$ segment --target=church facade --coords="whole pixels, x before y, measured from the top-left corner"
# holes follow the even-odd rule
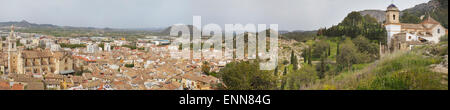
[[[16,42],[17,42],[16,35],[14,32],[14,26],[11,26],[11,30],[10,34],[7,39],[8,47],[7,53],[8,55],[7,65],[7,69],[5,73],[12,74],[49,74],[47,73],[56,74],[66,74],[73,73],[74,69],[73,67],[74,63],[73,58],[70,52],[62,51],[52,51],[48,49],[42,50],[43,49],[27,50],[23,50],[23,48],[18,48]]]
[[[448,30],[430,16],[426,17],[421,23],[417,24],[400,23],[400,12],[398,8],[392,3],[386,10],[386,16],[385,27],[387,31],[387,47],[390,51],[403,50],[411,50],[414,46],[418,46],[428,44],[438,43],[440,38],[441,37],[448,34]]]

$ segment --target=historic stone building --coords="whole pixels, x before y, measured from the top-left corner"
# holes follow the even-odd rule
[[[15,70],[17,70],[17,66],[13,66],[18,64],[16,63],[17,59],[17,52],[16,35],[14,31],[14,25],[11,26],[11,31],[7,39],[8,47],[7,54],[8,52],[8,73],[14,73],[18,72]]]
[[[385,27],[387,31],[387,43],[388,47],[387,47],[390,51],[403,50],[408,50],[415,46],[434,43],[438,43],[440,38],[448,33],[447,29],[445,28],[438,22],[429,16],[420,23],[416,24],[400,23],[400,12],[398,8],[392,3],[386,10],[386,16]]]
[[[17,65],[17,72],[18,74],[31,73],[47,73],[64,74],[74,73],[73,67],[73,63],[74,63],[72,56],[69,52],[59,51],[58,52],[47,50],[35,50],[31,51],[22,51],[18,54]]]
[[[38,49],[32,50],[25,50],[17,48],[16,40],[16,36],[14,32],[14,26],[12,26],[10,35],[9,35],[7,40],[8,44],[8,74],[26,74],[30,73],[34,74],[39,73],[44,74],[48,73],[61,74],[68,74],[74,72],[73,65],[74,63],[73,58],[70,52],[62,51],[51,51],[47,49],[45,50]]]

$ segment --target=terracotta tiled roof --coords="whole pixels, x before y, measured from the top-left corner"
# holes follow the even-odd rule
[[[24,89],[28,90],[44,90],[44,84],[41,82],[30,82],[27,84],[27,88]]]
[[[50,53],[52,52],[46,51],[32,50],[34,51],[23,51],[22,53],[22,57],[25,58],[41,58],[52,57],[54,56]]]
[[[425,18],[424,22],[423,20],[421,24],[441,24],[439,22],[434,19],[430,16],[428,16],[426,20]]]
[[[408,24],[405,23],[401,24],[402,29],[410,29],[423,30],[424,28],[422,24]]]
[[[8,82],[4,81],[0,81],[0,90],[10,90],[10,84]]]
[[[11,89],[12,90],[24,90],[24,85],[19,83],[20,84],[14,84]]]

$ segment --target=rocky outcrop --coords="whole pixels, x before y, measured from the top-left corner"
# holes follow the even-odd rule
[[[374,18],[377,19],[378,22],[383,23],[381,22],[385,21],[386,17],[386,12],[382,10],[363,10],[365,11],[360,11],[360,12],[362,16],[369,15]]]
[[[445,55],[442,62],[439,64],[434,64],[429,67],[431,67],[430,69],[434,72],[436,72],[448,74],[448,55]]]

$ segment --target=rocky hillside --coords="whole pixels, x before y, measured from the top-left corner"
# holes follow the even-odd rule
[[[448,28],[448,0],[431,0],[427,3],[425,3],[419,4],[411,8],[406,9],[400,12],[402,13],[399,14],[403,15],[404,13],[408,13],[418,17],[420,17],[426,14],[430,14],[433,18],[437,20],[443,24],[443,26]],[[382,22],[385,21],[385,11],[383,10],[365,10],[360,12],[363,16],[365,15],[369,15],[377,19],[378,22]]]
[[[170,36],[171,29],[175,27],[183,28],[181,27],[185,25],[174,25],[172,26],[171,26],[159,32],[159,34],[168,36],[169,34]],[[192,25],[187,25],[189,29],[190,33],[191,31],[191,35],[193,34],[192,31],[193,33],[193,29],[198,30],[198,28],[194,28],[194,26]]]
[[[362,16],[369,15],[374,18],[377,19],[378,22],[383,23],[381,22],[385,21],[386,16],[385,18],[385,16],[386,12],[382,10],[363,10],[365,11],[360,11],[360,12]]]
[[[418,16],[429,15],[441,23],[444,27],[448,28],[448,0],[432,0],[427,3],[420,4],[415,6],[415,7],[407,9],[402,11],[403,13],[407,12],[412,14],[413,15]]]
[[[439,8],[440,4],[439,6],[440,2],[437,0],[432,0],[427,3],[423,3],[415,6],[411,8],[403,10],[402,12],[406,12],[417,15],[422,15],[426,13],[427,12],[431,12]]]

